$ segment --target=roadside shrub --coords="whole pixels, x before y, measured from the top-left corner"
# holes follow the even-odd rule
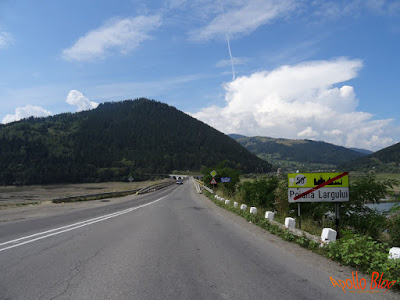
[[[387,226],[388,232],[390,236],[390,243],[391,245],[396,247],[400,247],[400,211],[390,216],[387,220]]]
[[[385,278],[387,278],[391,281],[395,280],[400,284],[400,260],[388,260],[389,248],[386,243],[380,243],[374,240],[370,237],[356,234],[352,234],[348,231],[342,232],[343,237],[335,242],[330,243],[327,248],[327,253],[328,257],[367,273],[370,274],[373,272],[385,273]],[[392,289],[400,290],[400,285],[396,284]]]
[[[289,211],[288,192],[288,186],[287,179],[283,180],[280,180],[274,192],[275,196],[275,208],[277,212],[280,216],[285,217],[289,215]]]
[[[375,239],[379,239],[381,234],[386,228],[386,216],[376,210],[371,209],[365,206],[366,203],[380,203],[381,200],[391,193],[392,186],[400,184],[396,180],[390,179],[382,181],[378,180],[374,174],[367,174],[350,182],[349,190],[350,194],[350,201],[348,202],[341,203],[340,210],[342,226],[350,227],[355,231],[360,234],[371,236]]]
[[[262,179],[251,182],[245,182],[241,185],[240,189],[240,193],[242,194],[244,202],[249,205],[260,207],[273,210],[275,207],[275,191],[279,183],[278,177],[272,177],[268,179]]]
[[[224,161],[216,166],[209,168],[205,168],[205,167],[201,170],[204,175],[203,180],[207,186],[211,188],[212,186],[210,183],[213,177],[209,174],[214,169],[217,173],[215,179],[217,182],[217,188],[225,194],[229,195],[230,197],[234,195],[236,191],[236,184],[240,182],[239,177],[242,171],[228,167],[228,161]],[[231,182],[221,183],[221,177],[227,177],[231,178]]]
[[[312,250],[314,251],[320,248],[318,243],[308,238],[303,234],[303,235],[299,237],[295,237],[295,242],[301,246],[310,250]]]
[[[374,209],[371,209],[367,207],[363,207],[363,208],[356,212],[351,212],[347,215],[343,221],[345,226],[353,228],[355,232],[359,234],[371,236],[374,240],[379,240],[381,233],[385,230],[387,221],[385,214],[382,213]]]
[[[363,235],[353,234],[347,231],[342,231],[342,238],[328,245],[328,257],[365,272],[374,271],[373,268],[386,263],[388,259],[389,248],[387,244],[374,241],[371,237]]]

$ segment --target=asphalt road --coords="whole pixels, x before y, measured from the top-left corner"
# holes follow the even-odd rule
[[[0,299],[371,299],[400,299],[398,295],[390,293],[374,295],[368,294],[345,294],[342,289],[333,287],[329,277],[336,273],[306,257],[285,249],[292,246],[287,243],[279,244],[257,229],[251,229],[252,225],[238,221],[228,213],[223,213],[203,196],[197,194],[191,182],[187,181],[183,185],[170,187],[163,190],[145,195],[126,197],[119,201],[82,203],[44,208],[35,208],[35,213],[24,210],[0,214]]]

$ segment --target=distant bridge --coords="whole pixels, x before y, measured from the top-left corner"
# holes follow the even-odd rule
[[[173,174],[169,174],[168,177],[176,180],[181,179],[186,179],[190,177],[194,177],[196,179],[201,179],[205,176],[203,175],[183,175]]]

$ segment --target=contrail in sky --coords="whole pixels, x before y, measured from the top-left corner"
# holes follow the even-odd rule
[[[232,70],[233,81],[234,79],[235,81],[235,75],[234,64],[231,50],[229,37],[227,29],[226,30],[226,37],[228,48],[230,59]],[[224,20],[225,18],[226,20],[225,15],[224,7],[221,0],[219,1],[222,11]]]
[[[232,69],[233,80],[235,80],[235,75],[234,64],[232,55],[231,50],[229,37],[227,32],[226,35],[226,36],[228,47],[230,58]]]

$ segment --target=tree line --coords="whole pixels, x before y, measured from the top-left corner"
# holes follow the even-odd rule
[[[150,174],[164,174],[177,170],[187,170],[198,171],[203,166],[215,164],[222,160],[227,160],[232,165],[246,172],[270,172],[271,165],[257,157],[224,134],[170,106],[156,101],[141,98],[136,100],[100,104],[97,109],[75,113],[68,113],[42,118],[32,118],[0,126],[0,184],[36,184],[70,182],[93,182],[126,180],[130,175],[137,180],[144,179]]]

